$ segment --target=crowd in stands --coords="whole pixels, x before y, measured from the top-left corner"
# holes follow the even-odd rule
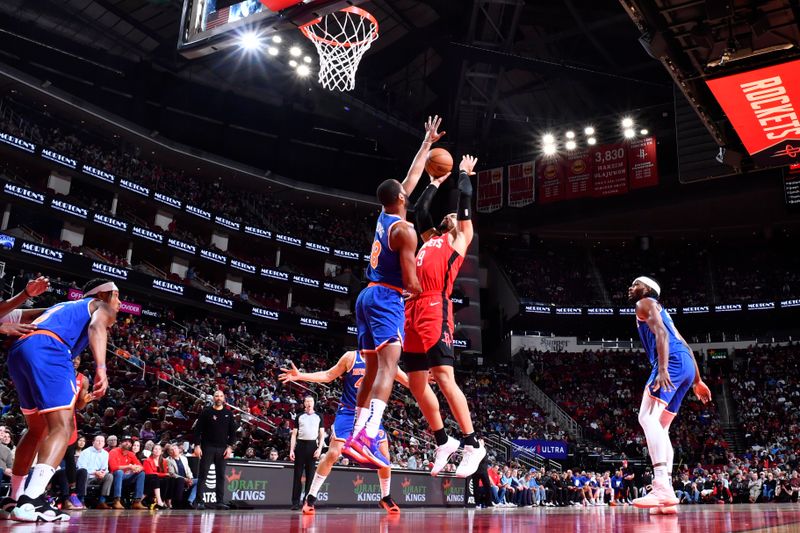
[[[539,241],[524,249],[509,247],[497,250],[497,256],[521,298],[543,304],[566,305],[629,306],[627,290],[634,278],[640,275],[651,276],[661,284],[663,301],[668,306],[708,305],[772,301],[789,298],[797,298],[800,293],[800,258],[785,251],[797,246],[782,235],[774,241],[755,237],[726,245],[700,241],[658,240],[645,251],[628,241],[613,242],[550,240]],[[739,268],[741,257],[748,257],[754,268]]]
[[[312,241],[356,251],[367,250],[371,243],[371,233],[374,209],[344,208],[334,212],[284,201],[273,195],[257,195],[250,191],[232,187],[221,180],[207,181],[199,179],[186,170],[166,166],[145,156],[141,147],[123,142],[118,136],[107,131],[91,130],[65,117],[57,116],[47,110],[8,96],[0,102],[0,130],[54,150],[58,152],[195,206],[238,222],[245,222],[274,231],[304,238]]]

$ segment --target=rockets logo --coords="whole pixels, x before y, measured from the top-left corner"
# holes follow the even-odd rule
[[[796,158],[800,153],[800,147],[795,147],[791,144],[787,144],[783,149],[775,152],[771,157],[787,157]]]

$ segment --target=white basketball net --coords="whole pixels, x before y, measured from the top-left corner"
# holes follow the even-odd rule
[[[368,12],[353,7],[349,7],[327,15],[301,28],[303,34],[314,43],[320,59],[320,66],[318,78],[320,85],[329,90],[349,91],[355,88],[355,75],[359,64],[364,54],[378,36],[378,23]]]

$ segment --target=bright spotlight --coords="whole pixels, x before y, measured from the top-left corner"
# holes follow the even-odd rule
[[[595,137],[590,137],[587,139],[587,143],[592,146],[596,144],[596,142],[597,142]]]
[[[297,67],[297,74],[302,77],[305,77],[309,75],[311,71],[309,67],[304,64],[302,64]]]
[[[649,131],[648,129],[641,129],[640,132],[640,134],[644,136],[644,135],[648,135]]]
[[[274,46],[270,46],[267,50],[268,54],[272,56],[276,56],[279,54],[279,50],[278,48]]]
[[[289,66],[293,68],[296,68],[298,65],[297,61],[296,61],[293,59],[289,61]]]
[[[278,35],[276,35],[272,37],[272,42],[276,44],[280,44],[282,41],[282,37]]]
[[[566,134],[565,133],[567,139],[574,139],[575,137],[575,133],[572,131],[567,131]]]
[[[555,140],[554,136],[552,134],[548,133],[543,136],[542,141],[544,144],[549,145],[554,144]]]
[[[595,131],[594,127],[590,126],[589,126],[584,129],[584,133],[589,136],[594,135]]]
[[[633,122],[632,118],[628,117],[624,117],[626,118],[623,118],[622,123],[623,128],[629,129],[633,126]]]
[[[628,128],[624,130],[624,136],[626,139],[630,139],[634,137],[635,137],[635,132],[632,128]]]
[[[545,155],[551,156],[555,154],[557,150],[556,151],[556,146],[553,144],[547,144],[543,147],[543,151]]]
[[[299,57],[302,53],[301,49],[297,46],[292,46],[289,50],[290,55],[294,57]]]
[[[576,147],[577,146],[575,141],[574,140],[570,140],[566,142],[565,146],[567,150],[574,150]]]
[[[304,62],[308,64],[310,64],[312,62],[312,58],[309,56],[305,56],[303,59]]]
[[[239,46],[243,49],[249,51],[255,50],[259,48],[261,44],[261,41],[257,34],[253,32],[247,32],[242,35],[239,40]]]

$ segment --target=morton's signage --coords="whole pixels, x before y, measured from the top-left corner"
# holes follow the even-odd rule
[[[797,162],[800,155],[800,117],[798,113],[800,106],[800,59],[707,81],[708,85],[751,156],[763,164],[773,166],[782,166]]]
[[[109,183],[114,183],[115,179],[116,179],[115,175],[100,169],[84,164],[81,169],[83,173]]]
[[[43,205],[46,198],[43,194],[35,192],[23,187],[9,183],[4,183],[4,193],[38,204]]]
[[[29,153],[34,153],[36,149],[36,145],[35,144],[7,133],[0,132],[0,141],[11,146],[25,151]]]
[[[42,157],[49,160],[57,163],[67,167],[71,169],[76,169],[77,165],[77,161],[76,160],[63,155],[49,149],[43,149],[41,153]]]

